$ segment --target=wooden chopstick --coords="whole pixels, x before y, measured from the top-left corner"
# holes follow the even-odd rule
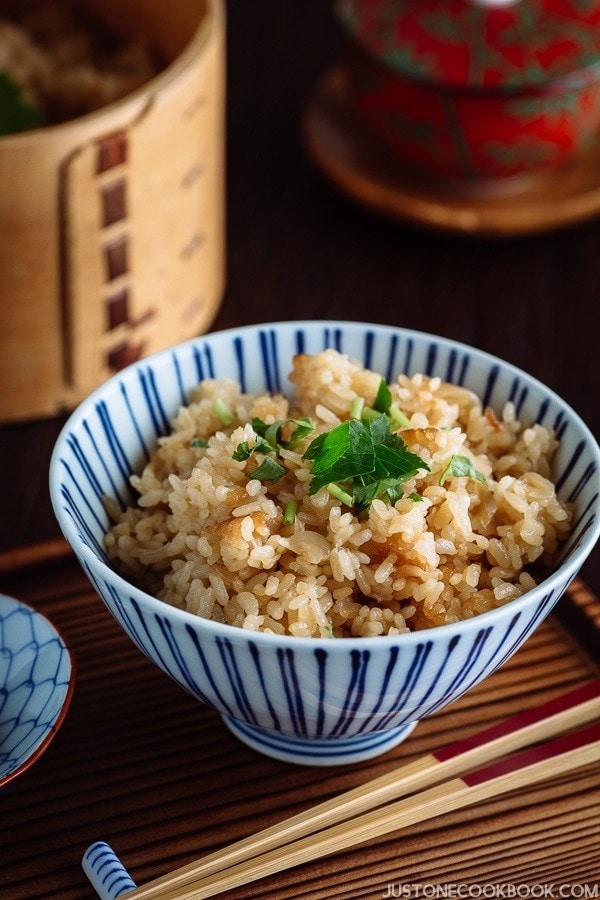
[[[162,891],[163,900],[202,900],[298,865],[313,861],[431,818],[564,773],[600,760],[600,722],[526,750],[468,774],[446,781],[418,794],[374,810],[244,862],[211,876],[194,880],[186,886],[173,888],[167,882]],[[127,897],[136,896],[134,890]]]
[[[392,830],[525,784],[558,773],[551,766],[575,767],[581,758],[598,758],[598,744],[587,737],[575,752],[554,754],[553,747],[567,746],[556,742],[546,746],[547,758],[538,754],[531,767],[526,756],[504,775],[486,775],[490,767],[479,770],[480,782],[475,771],[461,779],[454,776],[597,719],[600,715],[600,678],[539,706],[523,712],[467,738],[425,756],[273,826],[156,879],[127,893],[128,900],[180,900],[207,897],[249,881],[353,845]],[[416,791],[425,791],[419,797],[386,806],[384,810],[375,809]],[[583,754],[575,759],[573,753]]]

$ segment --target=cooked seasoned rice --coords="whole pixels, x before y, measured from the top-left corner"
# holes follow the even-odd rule
[[[117,100],[141,86],[160,70],[156,55],[142,38],[125,36],[108,29],[81,4],[65,0],[0,0],[0,68],[21,91],[25,100],[39,109],[46,124],[63,122],[91,112]]]
[[[551,477],[551,458],[558,444],[552,431],[539,425],[526,426],[517,421],[513,404],[507,403],[499,417],[469,390],[423,375],[401,376],[389,386],[394,403],[410,421],[398,431],[408,448],[428,464],[403,485],[404,496],[394,502],[378,498],[358,516],[324,487],[310,495],[311,463],[302,456],[312,439],[348,418],[356,397],[372,405],[382,377],[336,351],[327,350],[314,356],[302,354],[293,359],[294,397],[244,394],[231,380],[204,380],[173,421],[171,434],[160,439],[144,471],[130,480],[138,496],[136,506],[125,511],[111,510],[115,523],[105,539],[109,557],[124,576],[165,602],[207,618],[252,630],[306,637],[334,637],[392,635],[461,621],[504,604],[527,592],[553,560],[570,527],[571,511],[557,496]],[[250,477],[261,455],[238,461],[232,455],[243,441],[252,447],[259,438],[251,423],[256,418],[266,423],[308,415],[317,428],[295,449],[278,449],[287,471],[277,482],[267,482]],[[481,476],[444,475],[450,459],[465,456]],[[224,405],[234,414],[232,423],[225,426],[219,414]],[[283,517],[292,500],[297,511],[288,525]]]

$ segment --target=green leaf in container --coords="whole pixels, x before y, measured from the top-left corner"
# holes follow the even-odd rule
[[[41,111],[24,97],[21,89],[12,80],[6,72],[0,71],[0,135],[12,134],[42,126],[45,124]]]

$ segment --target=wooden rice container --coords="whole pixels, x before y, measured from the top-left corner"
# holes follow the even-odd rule
[[[224,179],[225,15],[222,0],[182,0],[165,6],[160,0],[129,0],[125,3],[87,0],[88,9],[112,27],[133,34],[143,33],[168,64],[157,76],[121,101],[67,123],[0,138],[0,422],[51,416],[72,408],[105,379],[130,362],[207,330],[219,309],[224,285]]]

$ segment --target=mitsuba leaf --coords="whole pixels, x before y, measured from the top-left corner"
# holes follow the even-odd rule
[[[286,474],[287,468],[268,455],[257,468],[253,472],[249,473],[249,478],[268,482],[277,481]]]
[[[389,387],[386,381],[382,378],[379,385],[377,394],[373,404],[373,409],[382,413],[387,413],[392,405],[392,395]]]
[[[356,512],[360,512],[368,508],[377,497],[385,496],[393,504],[404,495],[401,485],[401,483],[398,479],[388,478],[376,481],[372,481],[365,485],[354,485],[353,492],[353,504]]]
[[[283,444],[288,449],[293,449],[301,443],[310,434],[315,430],[315,425],[310,417],[300,417],[296,419],[287,420],[295,426],[288,441]]]
[[[312,479],[309,486],[309,493],[313,494],[329,483],[352,481],[353,490],[359,492],[358,501],[361,505],[383,492],[377,489],[377,483],[384,482],[384,491],[391,487],[396,492],[400,483],[413,476],[420,469],[429,469],[426,463],[417,455],[409,451],[402,438],[391,431],[388,418],[383,414],[374,419],[362,420],[349,419],[313,440],[304,454],[304,458],[312,461]]]
[[[239,443],[232,455],[233,459],[241,462],[246,460],[250,457],[253,452],[249,445],[248,441]]]
[[[267,430],[270,426],[265,422],[259,418],[254,417],[251,422],[252,427],[255,432],[262,437],[264,437]]]
[[[273,452],[273,449],[267,441],[261,438],[259,438],[252,447],[248,441],[244,441],[239,444],[231,455],[237,461],[244,461],[250,458],[250,456],[257,452],[268,454]]]
[[[481,482],[486,484],[486,477],[476,469],[472,462],[468,457],[461,455],[453,455],[441,476],[439,482],[440,486],[448,477],[471,477],[475,478]]]
[[[254,418],[251,423],[254,430],[257,434],[265,439],[271,446],[274,450],[278,445],[288,449],[293,449],[305,439],[315,428],[313,421],[308,417],[300,417],[297,419],[276,420],[272,423],[268,424],[259,418]],[[286,441],[283,437],[283,430],[284,426],[293,426],[291,433]]]
[[[309,446],[303,457],[312,461],[311,471],[313,476],[309,486],[309,493],[313,494],[328,484],[334,482],[342,482],[363,475],[367,475],[373,471],[373,458],[374,454],[370,425],[354,419],[350,419],[317,437]]]

